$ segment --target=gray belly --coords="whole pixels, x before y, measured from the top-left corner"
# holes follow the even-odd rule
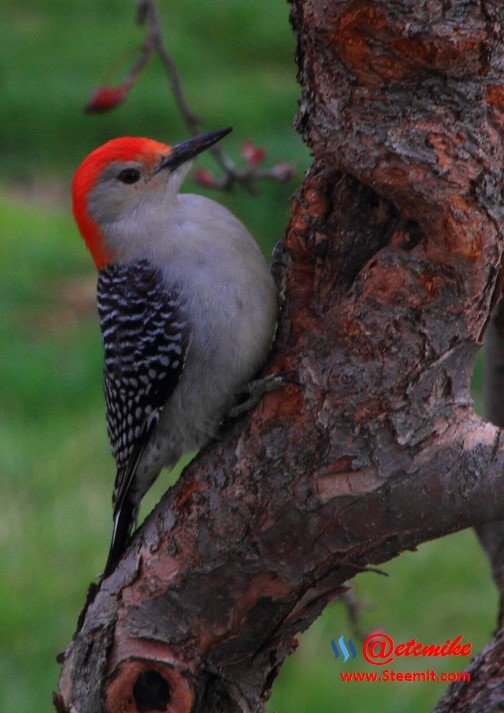
[[[207,313],[197,312],[202,318],[199,328],[194,328],[182,377],[163,410],[159,421],[139,464],[136,479],[136,487],[143,494],[156,478],[163,467],[172,468],[184,452],[198,449],[216,435],[221,420],[231,407],[246,383],[253,378],[264,361],[271,345],[275,321],[274,310],[260,310],[257,306],[265,301],[260,294],[257,305],[249,304],[247,310],[243,305],[239,313],[227,313],[220,305],[212,310],[212,306],[206,305]]]

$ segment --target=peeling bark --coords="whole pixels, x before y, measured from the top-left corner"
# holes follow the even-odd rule
[[[504,512],[504,450],[501,430],[474,415],[469,388],[474,360],[492,308],[498,298],[503,248],[503,207],[502,182],[504,109],[502,11],[499,0],[444,3],[431,0],[293,0],[291,18],[298,40],[297,59],[302,90],[297,125],[313,153],[313,164],[295,197],[285,241],[290,259],[286,279],[286,301],[269,373],[294,370],[300,382],[266,395],[254,412],[244,417],[194,460],[140,529],[116,572],[104,582],[65,653],[58,709],[82,713],[146,711],[159,704],[171,713],[261,712],[280,666],[293,647],[295,634],[307,628],[354,574],[422,542],[460,529],[500,519]]]

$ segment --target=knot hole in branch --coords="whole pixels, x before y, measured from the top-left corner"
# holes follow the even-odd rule
[[[157,711],[166,711],[171,699],[171,693],[170,686],[163,676],[155,670],[147,670],[139,674],[133,688],[133,695],[138,713],[153,713]]]
[[[424,237],[422,229],[418,222],[405,215],[389,200],[347,172],[328,177],[312,194],[317,196],[325,210],[320,209],[312,220],[312,234],[311,249],[316,258],[325,264],[320,267],[328,273],[328,277],[348,287],[352,285],[365,265],[384,248],[391,248],[396,252],[410,251],[420,243]],[[333,269],[336,264],[339,270]],[[331,283],[331,289],[335,286]]]

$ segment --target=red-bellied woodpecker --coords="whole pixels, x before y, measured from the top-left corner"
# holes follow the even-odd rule
[[[274,282],[256,243],[240,221],[220,204],[198,195],[177,193],[194,157],[224,137],[230,128],[196,137],[172,147],[144,138],[115,138],[92,152],[80,165],[73,180],[73,208],[76,221],[98,269],[98,306],[105,354],[104,371],[108,435],[118,468],[113,496],[114,526],[112,541],[104,576],[114,569],[132,529],[142,497],[165,466],[172,468],[183,453],[201,446],[215,434],[221,420],[247,382],[254,376],[270,349],[276,321],[276,296]]]

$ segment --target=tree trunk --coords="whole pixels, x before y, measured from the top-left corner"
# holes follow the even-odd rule
[[[471,675],[471,680],[467,682],[458,682],[450,685],[445,694],[432,713],[498,713],[504,711],[504,689],[503,672],[504,650],[504,629],[501,628],[492,641],[473,660],[467,670]]]
[[[501,300],[496,308],[491,322],[485,334],[484,369],[484,415],[493,423],[501,427],[504,427],[504,300]],[[497,522],[483,524],[478,529],[479,538],[489,557],[495,582],[500,594],[499,626],[504,628],[504,519]]]
[[[286,279],[286,300],[269,372],[295,371],[298,382],[266,395],[254,412],[242,418],[194,460],[138,532],[120,566],[98,591],[65,653],[57,707],[82,713],[151,711],[223,713],[263,711],[274,678],[293,645],[295,634],[308,626],[353,575],[422,542],[460,529],[500,519],[504,512],[504,452],[501,430],[474,415],[469,388],[475,355],[498,294],[503,247],[503,201],[502,186],[504,98],[501,0],[440,3],[430,0],[292,0],[292,24],[298,39],[297,59],[302,90],[297,126],[313,152],[313,164],[295,197],[285,242],[289,258]]]

